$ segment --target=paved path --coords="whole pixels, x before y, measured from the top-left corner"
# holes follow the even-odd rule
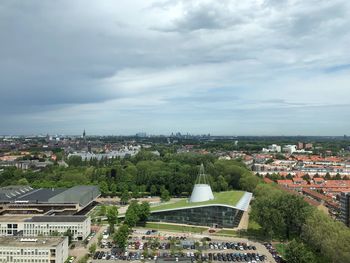
[[[106,225],[102,225],[96,234],[90,241],[86,246],[82,243],[77,243],[75,248],[69,250],[69,255],[72,256],[76,257],[75,261],[73,262],[78,262],[82,257],[88,253],[89,253],[88,249],[91,244],[96,243],[97,245],[98,237],[99,235],[103,233],[103,231],[107,229],[107,227]],[[98,251],[98,248],[97,249]]]

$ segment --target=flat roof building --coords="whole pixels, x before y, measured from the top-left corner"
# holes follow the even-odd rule
[[[9,237],[0,237],[0,262],[4,262],[9,263],[13,262],[30,263],[64,263],[68,257],[68,237],[43,237],[31,238]]]
[[[73,235],[73,241],[84,240],[87,238],[91,231],[91,222],[90,217],[82,216],[36,216],[32,217],[24,216],[0,216],[0,236],[19,236],[28,237],[45,236],[62,235],[70,229]]]
[[[34,189],[28,186],[9,186],[7,187],[0,188],[0,215],[9,214],[43,214],[52,213],[65,215],[70,214],[75,214],[91,204],[101,194],[98,186],[77,186],[70,188],[44,188]]]

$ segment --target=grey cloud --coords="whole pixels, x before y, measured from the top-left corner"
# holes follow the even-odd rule
[[[261,115],[270,117],[276,128],[281,122],[278,118],[285,120],[291,117],[293,112],[301,119],[304,113],[316,116],[314,125],[326,110],[315,106],[334,105],[334,101],[346,99],[348,82],[347,71],[338,65],[347,65],[350,60],[348,49],[349,36],[349,5],[347,1],[267,1],[260,5],[253,1],[179,1],[158,1],[144,2],[136,0],[126,2],[110,0],[101,1],[13,1],[0,2],[0,115],[1,131],[18,131],[21,125],[29,130],[49,128],[53,130],[66,126],[68,131],[77,131],[77,123],[98,130],[96,118],[97,113],[99,126],[118,128],[109,123],[125,122],[124,132],[130,123],[130,131],[140,126],[149,127],[150,122],[161,132],[167,129],[160,126],[190,126],[187,131],[198,129],[191,124],[191,117],[196,118],[198,127],[204,128],[199,122],[208,119],[208,124],[223,130],[232,128],[231,123],[248,123],[261,120]],[[339,125],[336,114],[343,116],[345,107],[333,107],[329,117]],[[329,85],[320,87],[323,81],[317,82],[317,77],[325,75]],[[326,92],[327,86],[332,86],[334,93],[330,99]],[[267,128],[260,123],[260,131]],[[308,80],[302,89],[296,89]],[[125,78],[124,72],[131,72]],[[166,116],[173,116],[173,122]]]

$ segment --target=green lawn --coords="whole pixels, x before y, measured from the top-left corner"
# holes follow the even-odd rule
[[[224,204],[228,205],[235,206],[242,196],[243,196],[244,192],[242,191],[228,191],[224,192],[214,193],[214,200],[212,200],[204,202],[193,203],[189,203],[187,198],[186,198],[174,203],[170,203],[162,204],[158,206],[155,206],[151,207],[151,211],[156,211],[170,209],[182,208],[189,207],[193,207],[201,205],[214,204]]]
[[[219,235],[232,236],[234,236],[232,237],[238,236],[236,231],[235,230],[223,229],[216,232],[218,233],[215,234]]]
[[[156,230],[163,230],[179,232],[185,232],[200,233],[209,229],[205,227],[185,226],[177,225],[160,223],[156,223],[150,222],[152,223],[146,223],[145,227],[148,228]]]

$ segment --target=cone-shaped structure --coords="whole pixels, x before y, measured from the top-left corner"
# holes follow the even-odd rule
[[[200,171],[197,179],[192,192],[189,202],[193,203],[196,202],[203,202],[215,199],[210,186],[208,183],[208,180],[204,172],[204,166],[205,165],[201,164]]]

